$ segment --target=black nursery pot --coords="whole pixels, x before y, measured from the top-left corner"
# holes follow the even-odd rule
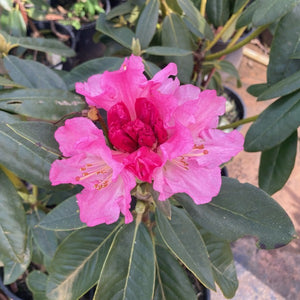
[[[99,42],[94,42],[93,37],[96,32],[96,21],[88,23],[83,23],[78,31],[73,28],[73,32],[75,39],[75,48],[76,56],[67,59],[62,68],[67,71],[84,62],[93,59],[98,58],[103,56],[105,47],[103,43]]]
[[[234,109],[231,114],[226,112],[227,118],[229,122],[230,123],[231,123],[244,119],[246,113],[246,109],[243,101],[239,94],[232,89],[228,87],[224,86],[224,91],[222,95],[224,97],[229,101],[233,103],[232,104]],[[233,129],[238,129],[241,127],[239,126],[240,127],[236,127]]]

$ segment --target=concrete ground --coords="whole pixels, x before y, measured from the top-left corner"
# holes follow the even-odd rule
[[[284,300],[295,300],[300,299],[300,239],[293,240],[289,245],[275,250],[260,250],[256,248],[254,239],[248,237],[236,241],[233,245],[233,249],[239,281],[239,288],[236,295],[233,299],[238,300]],[[239,69],[243,85],[242,88],[236,88],[234,81],[227,79],[228,85],[234,88],[244,100],[246,108],[246,116],[249,117],[260,113],[271,102],[267,101],[257,102],[255,97],[253,97],[246,92],[246,89],[253,84],[266,82],[266,66],[244,56],[243,55]],[[282,190],[272,196],[285,210],[292,220],[296,229],[298,236],[300,235],[300,158],[298,153],[294,169],[288,182]],[[260,154],[241,152],[228,166],[229,177],[237,178],[240,182],[248,182],[258,187],[258,171]],[[225,299],[220,291],[217,293],[211,292],[211,300],[220,300]],[[241,132],[245,134],[250,125],[246,124],[241,128]]]

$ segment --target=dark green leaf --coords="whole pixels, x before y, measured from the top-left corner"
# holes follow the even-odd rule
[[[0,76],[0,84],[1,86],[10,87],[23,88],[25,87],[9,79],[2,76]]]
[[[94,298],[94,300],[126,299],[131,300],[142,300],[152,299],[154,290],[155,268],[153,245],[148,231],[143,224],[132,223],[124,226],[124,227],[116,236],[112,244],[102,270]]]
[[[260,163],[259,172],[259,187],[271,195],[273,194],[282,188],[288,179],[294,167],[297,150],[297,143],[298,139],[297,132],[296,130],[292,135],[279,145],[269,150],[262,152]]]
[[[9,125],[12,130],[19,135],[25,139],[33,143],[38,147],[53,154],[56,157],[60,156],[60,152],[58,144],[54,137],[55,132],[58,128],[56,126],[50,123],[33,121],[28,121],[26,122],[16,122]]]
[[[192,48],[191,36],[186,26],[182,20],[177,14],[171,13],[165,17],[162,26],[162,46],[169,47],[184,49],[190,51],[194,50]],[[166,57],[167,62],[173,61],[177,64],[178,70],[178,77],[181,81],[185,83],[190,82],[193,69],[193,55],[188,55],[183,57],[174,57],[170,58]]]
[[[58,244],[58,242],[54,232],[43,229],[44,228],[37,227],[37,224],[45,217],[45,213],[43,211],[39,210],[35,210],[32,214],[28,216],[28,223],[30,227],[32,236],[34,240],[35,243],[44,256],[47,256],[47,259],[52,259],[57,248]]]
[[[275,248],[288,244],[295,236],[295,229],[290,219],[282,207],[265,192],[248,183],[242,184],[236,180],[228,177],[222,177],[222,186],[219,195],[213,199],[210,203],[201,205],[196,205],[190,197],[185,194],[177,194],[173,196],[188,212],[197,224],[221,239],[227,241],[233,241],[248,234],[258,238],[258,246],[267,249]]]
[[[209,255],[211,261],[214,278],[219,287],[226,298],[232,298],[235,294],[238,287],[238,281],[234,263],[234,259],[232,253],[230,243],[222,240],[211,234],[207,231],[202,229],[200,231],[205,242]]]
[[[232,76],[233,76],[238,80],[240,80],[240,76],[238,71],[234,65],[229,61],[223,60],[222,59],[219,63],[220,70],[227,73]]]
[[[12,260],[8,258],[4,258],[3,260],[4,266],[4,284],[8,285],[9,284],[13,283],[19,278],[21,277],[28,267],[31,261],[31,251],[29,243],[27,243],[27,246],[25,250],[23,258],[24,258],[22,262],[17,262]]]
[[[30,272],[27,277],[26,280],[27,285],[30,290],[33,294],[33,298],[39,300],[48,300],[45,293],[46,293],[46,288],[47,278],[48,276],[44,273],[40,271],[36,270]]]
[[[67,57],[74,56],[75,54],[74,50],[68,47],[58,40],[56,39],[35,38],[23,37],[17,37],[11,36],[6,33],[5,32],[0,30],[0,34],[1,34],[5,37],[6,41],[12,44],[16,44],[22,47],[29,49],[35,50],[52,53]]]
[[[193,223],[191,219],[187,216],[183,210],[172,206],[172,219],[169,221],[157,208],[156,213],[156,220],[159,231],[164,241],[170,250],[202,283],[211,289],[215,290],[215,286],[207,250],[203,240],[199,232]]]
[[[300,70],[300,60],[289,59],[295,53],[300,52],[300,24],[299,20],[300,16],[300,4],[294,8],[294,10],[281,19],[278,24],[273,38],[272,45],[270,53],[270,59],[267,71],[267,81],[269,84],[273,84],[283,79],[288,77],[294,73]],[[286,3],[284,2],[280,0],[280,3]]]
[[[21,85],[29,88],[33,88],[50,89],[50,88],[67,90],[67,87],[63,80],[52,70],[41,63],[29,60],[24,60],[12,55],[9,55],[4,58],[4,65],[7,70],[10,77],[17,83]]]
[[[100,13],[96,24],[96,29],[108,36],[123,46],[129,49],[131,49],[131,47],[132,39],[135,37],[133,32],[130,29],[126,27],[122,27],[116,28],[114,27],[106,21],[106,16],[104,13]]]
[[[27,228],[25,212],[22,204],[22,200],[15,189],[13,185],[3,172],[0,169],[0,182],[1,184],[0,195],[0,250],[1,248],[0,255],[1,260],[8,259],[13,263],[17,263],[22,264],[26,259]]]
[[[219,26],[223,26],[229,18],[230,16],[230,0],[223,0],[221,1],[217,0],[209,0],[208,2],[207,0],[206,11],[206,15],[209,22],[213,24],[215,28],[218,28]]]
[[[294,53],[290,56],[290,59],[300,59],[300,51],[298,51]]]
[[[58,155],[45,147],[41,147],[34,138],[32,139],[27,136],[25,136],[20,132],[12,127],[12,124],[0,124],[0,142],[1,146],[0,151],[0,163],[17,175],[17,176],[39,186],[50,186],[49,176],[50,163],[59,157]],[[47,136],[50,140],[53,139],[53,136]],[[45,135],[42,140],[43,142],[47,137]],[[38,127],[38,122],[35,128],[32,128],[33,130]],[[41,126],[41,135],[43,132]]]
[[[152,55],[165,56],[185,56],[193,53],[191,52],[193,51],[172,47],[154,46],[146,49],[145,48],[145,52]]]
[[[107,71],[111,71],[118,70],[120,67],[124,59],[117,57],[102,57],[104,58],[99,58],[88,61],[79,65],[66,74],[63,78],[64,80],[67,84],[70,90],[73,89],[76,82],[80,82],[85,81],[91,76],[95,74],[100,74],[107,70]]]
[[[147,2],[145,7],[141,13],[139,17],[139,18],[136,29],[136,38],[138,38],[140,42],[141,48],[144,49],[149,45],[153,37],[156,30],[157,20],[158,22],[159,6],[159,1],[157,0],[151,0]]]
[[[292,134],[300,125],[300,90],[291,94],[285,96],[272,103],[267,109],[262,112],[258,118],[252,125],[246,134],[244,147],[246,151],[252,152],[259,151],[264,151],[272,148],[280,144]]]
[[[62,231],[79,229],[87,226],[79,220],[79,208],[77,202],[76,196],[72,196],[53,209],[53,210],[45,216],[38,226],[49,230]]]
[[[19,37],[27,35],[26,34],[26,25],[24,19],[20,10],[14,9],[8,14],[9,32],[9,33],[15,36],[19,36]]]
[[[240,9],[247,3],[245,2],[249,2],[249,0],[235,0],[234,3],[233,13],[235,13]]]
[[[264,91],[268,89],[269,85],[270,84],[264,83],[260,83],[262,84],[255,84],[248,87],[247,90],[248,93],[255,97],[257,97],[263,93]]]
[[[191,0],[179,0],[177,1],[184,14],[184,15],[183,19],[188,28],[197,36],[201,38],[213,39],[213,33],[209,25],[206,21],[206,19],[202,16],[197,8],[196,8]]]
[[[157,265],[158,279],[158,286],[156,289],[156,296],[160,299],[195,300],[197,299],[194,291],[190,281],[187,276],[187,273],[174,257],[165,249],[157,245],[156,250]]]
[[[104,224],[94,227],[87,227],[76,231],[67,237],[58,248],[50,267],[49,272],[49,276],[46,289],[48,298],[53,299],[57,299],[72,300],[77,299],[81,296],[93,286],[94,286],[98,278],[114,234],[119,228],[119,226],[109,225]]]
[[[262,94],[260,94],[257,100],[259,101],[261,100],[265,100],[280,97],[291,93],[299,89],[300,87],[300,71],[298,71],[290,76],[281,80],[267,88]]]
[[[7,124],[15,123],[20,121],[19,117],[16,115],[11,114],[0,110],[0,124],[3,123],[9,123]]]
[[[118,16],[125,15],[131,13],[135,5],[131,1],[127,1],[124,3],[122,3],[116,6],[110,10],[106,16],[106,20],[109,20],[114,18]]]
[[[253,16],[257,8],[258,2],[259,1],[253,1],[249,6],[245,8],[241,15],[238,19],[236,24],[236,28],[238,29],[245,26],[246,26],[253,22],[252,21]]]
[[[150,77],[151,78],[158,72],[161,70],[158,66],[153,63],[149,61],[143,60],[144,65],[145,67],[145,71]]]
[[[10,112],[16,113],[30,117],[46,120],[58,120],[69,114],[80,111],[85,108],[85,104],[78,95],[70,92],[56,89],[24,89],[20,90],[4,91],[0,93],[0,109]]]
[[[257,8],[253,16],[253,23],[255,27],[256,27],[272,23],[281,17],[285,15],[295,7],[293,6],[295,6],[300,3],[300,1],[298,0],[284,0],[286,1],[278,0],[257,0]]]

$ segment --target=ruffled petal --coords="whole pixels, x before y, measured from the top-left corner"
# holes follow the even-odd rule
[[[220,130],[215,129],[211,129],[202,132],[200,138],[203,142],[207,154],[201,157],[198,162],[209,167],[214,167],[219,166],[224,163],[229,161],[233,157],[243,150],[244,138],[240,132],[236,130],[226,133]]]
[[[187,169],[184,165],[180,165],[180,161],[169,161],[161,168],[154,171],[154,183],[153,185],[154,189],[160,193],[159,200],[164,200],[177,193],[186,193],[193,199],[196,204],[201,204],[208,203],[212,198],[218,194],[221,186],[221,173],[219,167],[211,169],[200,167],[195,161],[190,163]]]
[[[190,87],[181,88],[180,97],[184,97],[183,91],[189,96],[187,97],[188,101],[186,101],[176,109],[174,116],[175,119],[185,126],[189,128],[192,133],[194,137],[197,137],[201,131],[207,129],[212,128],[216,128],[218,124],[220,115],[224,114],[225,110],[225,105],[226,99],[222,97],[216,96],[216,91],[212,90],[206,90],[200,93],[199,94],[197,99],[191,99],[197,94],[194,88],[191,89],[190,95],[188,91]]]
[[[124,102],[129,110],[132,119],[134,119],[135,115],[134,107],[135,101],[141,94],[143,90],[142,86],[147,80],[143,74],[144,70],[144,66],[142,62],[142,58],[132,55],[128,58],[124,58],[126,59],[118,71],[111,72],[107,71],[97,78],[93,78],[85,84],[76,84],[76,91],[82,95],[86,96],[87,102],[96,107],[105,109],[107,111],[114,105],[119,102]]]
[[[89,149],[89,145],[96,140],[100,140],[105,141],[102,131],[97,128],[92,121],[86,118],[81,117],[77,118],[74,118],[66,120],[65,125],[58,128],[55,134],[55,138],[59,144],[59,148],[63,155],[67,157],[71,156],[78,153]]]

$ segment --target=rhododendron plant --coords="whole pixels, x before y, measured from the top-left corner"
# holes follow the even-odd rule
[[[144,76],[144,66],[141,57],[132,56],[126,59],[118,71],[108,72],[90,77],[86,83],[76,83],[76,91],[85,96],[88,104],[107,111],[108,139],[112,145],[112,149],[106,144],[103,134],[89,119],[75,118],[66,121],[66,124],[58,129],[55,135],[63,155],[69,158],[53,162],[49,178],[54,185],[64,183],[81,184],[85,189],[77,195],[81,220],[91,226],[103,223],[110,224],[118,219],[120,211],[125,215],[125,224],[133,220],[130,213],[130,190],[135,187],[135,178],[145,182],[153,183],[154,190],[159,191],[159,200],[165,200],[174,194],[184,192],[191,196],[196,204],[208,203],[219,192],[221,185],[220,166],[242,150],[243,136],[236,130],[229,133],[225,133],[217,129],[218,119],[225,111],[225,98],[217,96],[215,91],[203,91],[192,85],[180,85],[176,77],[177,69],[175,64],[171,63],[149,80]]]

